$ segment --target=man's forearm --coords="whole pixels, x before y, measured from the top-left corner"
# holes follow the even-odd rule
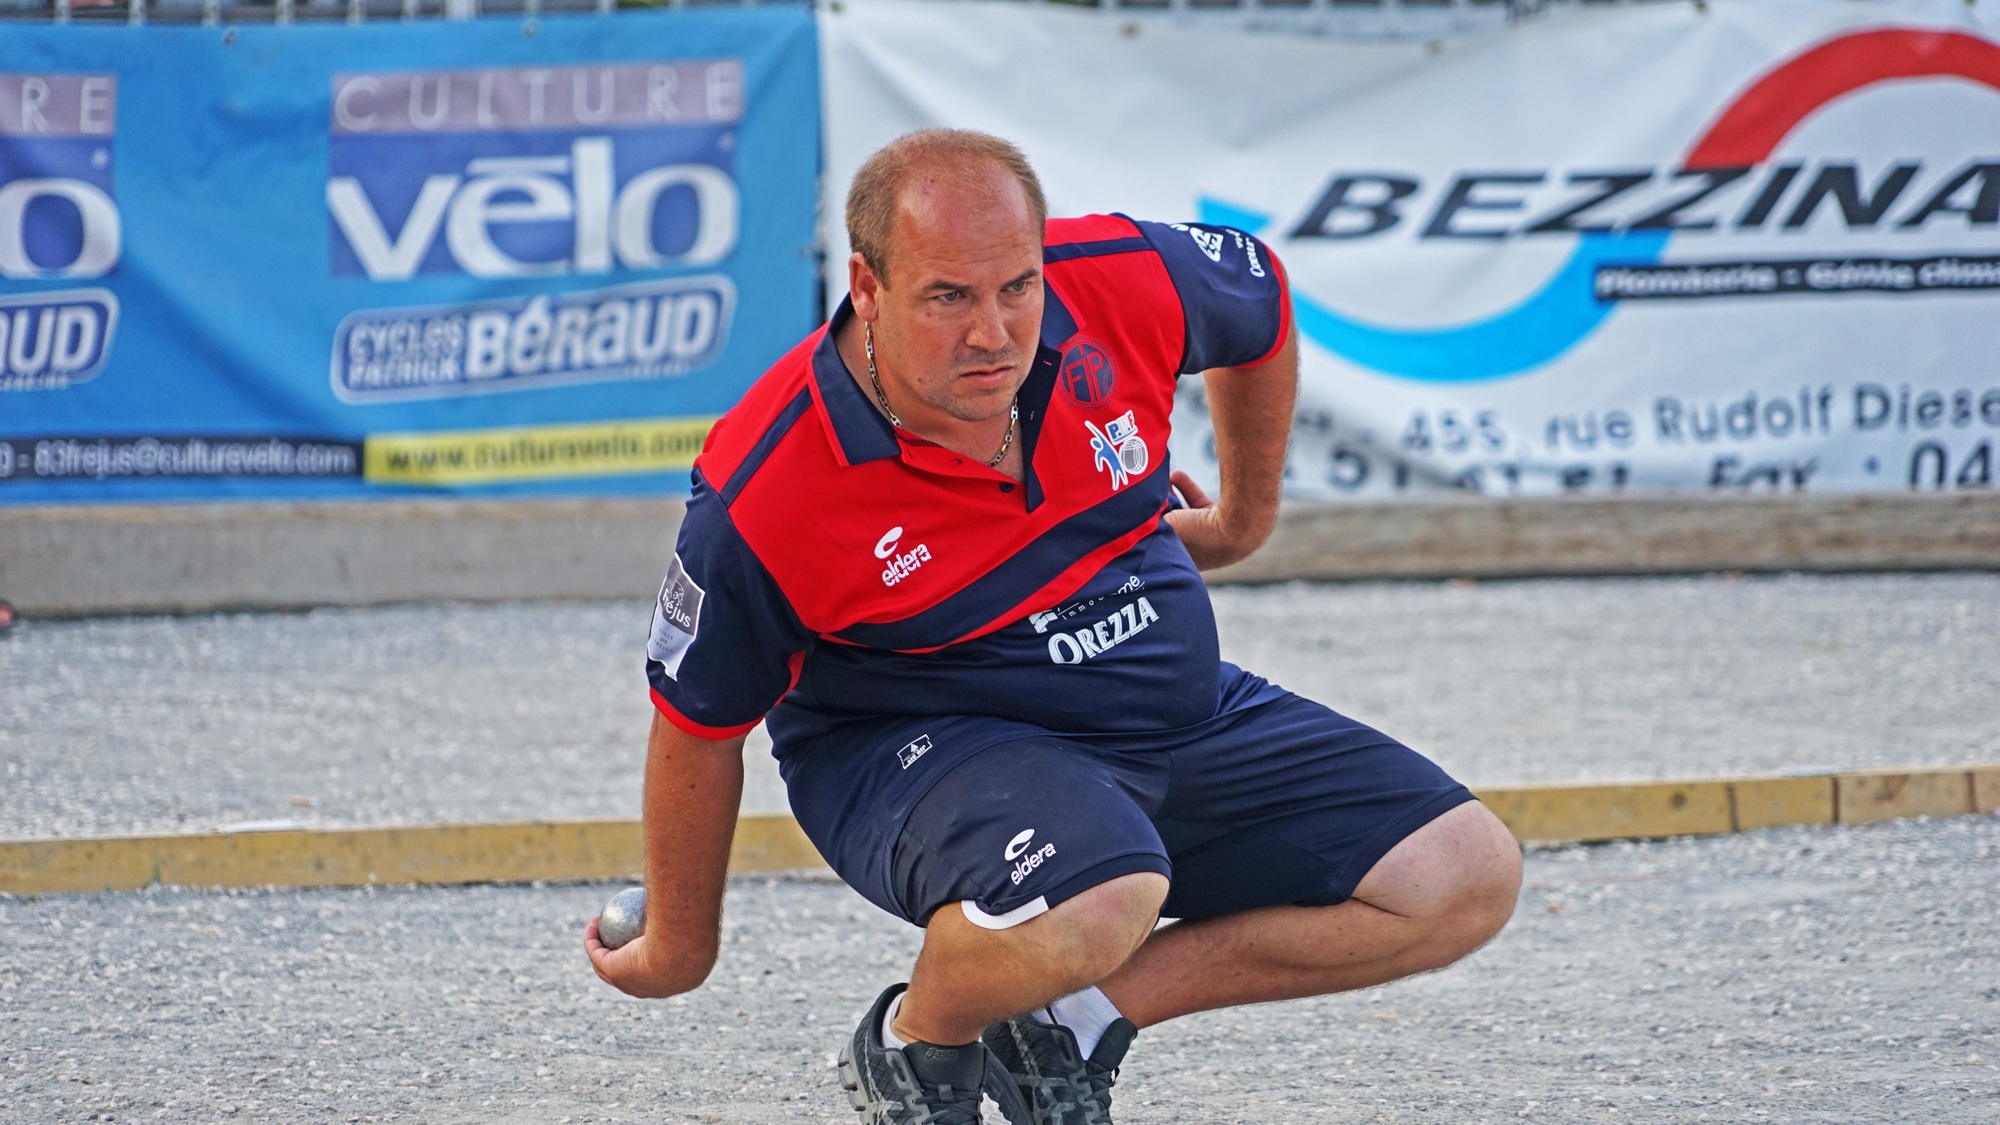
[[[1263,543],[1275,525],[1297,392],[1298,364],[1297,337],[1292,334],[1271,359],[1255,367],[1216,368],[1205,373],[1208,407],[1213,430],[1221,487],[1216,513],[1222,557],[1201,561],[1205,567],[1242,559]]]
[[[677,993],[698,986],[713,966],[719,946],[721,909],[731,844],[743,787],[742,737],[717,741],[690,736],[656,713],[653,724],[645,773],[643,824],[648,895],[646,929],[657,985]]]

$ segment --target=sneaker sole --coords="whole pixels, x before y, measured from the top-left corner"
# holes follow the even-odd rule
[[[852,1108],[857,1112],[866,1112],[867,1102],[861,1088],[861,1077],[853,1059],[851,1044],[843,1046],[839,1054],[837,1067],[840,1083],[847,1093]]]

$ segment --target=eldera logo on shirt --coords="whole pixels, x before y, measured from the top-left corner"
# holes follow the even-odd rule
[[[905,532],[901,525],[892,528],[879,539],[874,549],[875,557],[888,562],[880,577],[885,586],[894,586],[919,568],[933,557],[926,544],[918,544],[908,552],[898,553],[900,539]]]
[[[1003,858],[1014,865],[1010,875],[1012,884],[1017,886],[1047,860],[1055,856],[1057,848],[1051,843],[1045,843],[1039,848],[1029,852],[1035,833],[1035,829],[1027,829],[1013,837],[1003,851]]]
[[[1051,659],[1055,664],[1075,665],[1100,655],[1143,631],[1160,617],[1147,598],[1142,595],[1090,627],[1070,632],[1058,632],[1051,635],[1047,644]]]

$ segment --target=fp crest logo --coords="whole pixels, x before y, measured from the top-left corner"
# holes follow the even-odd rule
[[[1115,374],[1111,359],[1102,349],[1088,342],[1079,342],[1063,354],[1058,381],[1065,396],[1078,407],[1089,409],[1100,407],[1107,401],[1113,389]]]
[[[1128,411],[1100,428],[1086,420],[1084,424],[1090,433],[1095,467],[1110,472],[1113,492],[1127,485],[1131,478],[1144,473],[1149,465],[1149,451],[1143,439],[1139,437],[1133,411]]]

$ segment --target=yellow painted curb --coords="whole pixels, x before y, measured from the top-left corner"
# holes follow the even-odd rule
[[[1788,825],[1832,823],[1835,819],[1836,779],[1830,775],[1796,777],[1739,779],[1730,783],[1735,809],[1734,829],[1740,831]]]
[[[1956,816],[2000,810],[2000,765],[1866,770],[1823,775],[1571,785],[1534,785],[1480,790],[1478,795],[1522,842],[1557,842],[1722,834],[1776,826],[1833,823],[1856,825],[1914,816]]]
[[[1598,785],[1557,785],[1483,789],[1477,795],[1522,841],[1581,840],[1722,834],[1733,831],[1728,783],[1720,781],[1694,781]]]
[[[2000,766],[1976,768],[1971,771],[1974,806],[1974,811],[1979,814],[1986,814],[2000,811]]]
[[[0,842],[0,891],[16,894],[133,890],[153,884],[213,886],[356,886],[374,884],[443,884],[636,877],[643,867],[640,826],[637,820],[585,821],[347,829],[297,829],[224,833]],[[824,862],[790,816],[740,817],[732,845],[731,870],[745,872],[824,866]]]
[[[1869,770],[1840,776],[1837,780],[1837,817],[1842,824],[1863,824],[1909,816],[1958,816],[1975,811],[1973,771],[1921,771]]]
[[[131,890],[157,884],[204,886],[354,886],[374,884],[450,884],[636,877],[642,866],[641,833],[637,820],[607,820],[341,829],[300,829],[176,835],[0,841],[0,892],[23,895]],[[2000,811],[2000,764],[1800,776],[1482,788],[1478,795],[1523,842],[1590,841],[1718,834],[1797,824],[1862,824],[1906,816],[1951,816]],[[791,816],[740,817],[733,840],[730,870],[741,873],[825,867],[824,861]]]

